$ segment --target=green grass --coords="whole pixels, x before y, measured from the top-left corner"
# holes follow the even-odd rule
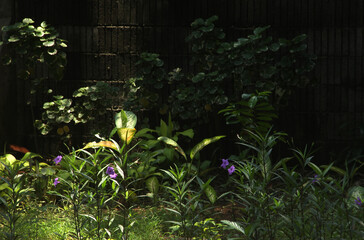
[[[70,219],[67,215],[65,211],[52,207],[48,206],[46,207],[35,208],[33,207],[27,211],[27,215],[20,218],[17,227],[18,225],[17,233],[20,239],[35,240],[45,239],[50,240],[56,240],[67,239],[67,233],[73,230],[73,227]],[[3,221],[0,225],[0,231],[1,237],[6,230],[6,229],[3,225]]]
[[[51,206],[46,206],[38,208],[33,207],[27,211],[27,215],[22,217],[19,221],[17,233],[21,239],[32,240],[64,240],[73,239],[68,234],[74,231],[72,220],[72,213],[69,211]],[[155,208],[151,208],[149,209],[139,209],[135,211],[134,210],[130,221],[135,222],[130,229],[129,236],[129,240],[149,240],[172,239],[165,237],[162,229],[163,223],[163,216],[159,210]],[[0,225],[0,235],[2,235],[6,230],[1,222]]]

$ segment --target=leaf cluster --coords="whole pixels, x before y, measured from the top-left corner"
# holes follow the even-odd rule
[[[38,26],[35,25],[33,20],[29,18],[25,18],[21,21],[9,26],[5,26],[2,28],[3,38],[0,44],[4,44],[9,51],[8,55],[3,58],[3,63],[7,65],[18,63],[21,67],[18,68],[18,77],[25,80],[31,80],[31,93],[35,94],[35,87],[43,81],[43,78],[39,78],[36,74],[36,67],[38,63],[42,64],[43,63],[47,64],[49,76],[59,81],[63,76],[64,69],[67,63],[66,54],[63,49],[67,47],[66,41],[60,38],[58,33],[55,28],[43,22]]]
[[[94,85],[80,88],[73,93],[73,98],[65,98],[61,95],[53,96],[54,101],[44,103],[43,106],[42,120],[36,120],[35,125],[41,132],[41,134],[46,135],[56,127],[62,124],[75,124],[91,122],[96,120],[98,116],[102,116],[107,113],[107,109],[112,106],[113,98],[111,98],[117,94],[117,88],[114,87],[104,82],[99,82]],[[100,123],[100,129],[106,126],[102,123]]]
[[[191,25],[191,32],[186,39],[191,48],[191,58],[190,62],[194,72],[183,73],[181,69],[177,68],[167,74],[163,67],[163,62],[156,53],[143,53],[138,64],[138,72],[137,77],[130,80],[128,85],[132,97],[126,102],[137,109],[150,110],[155,109],[164,115],[168,110],[177,121],[190,121],[190,126],[208,122],[208,113],[225,105],[229,102],[238,102],[242,94],[250,94],[256,91],[270,91],[274,94],[275,104],[279,103],[282,97],[288,94],[295,88],[305,86],[309,83],[307,76],[314,66],[314,57],[307,53],[306,35],[300,35],[289,40],[281,38],[276,40],[266,34],[269,26],[255,28],[251,35],[232,41],[227,41],[223,30],[215,26],[218,17],[214,16],[205,20],[197,19]],[[169,92],[167,99],[161,97],[163,92]]]

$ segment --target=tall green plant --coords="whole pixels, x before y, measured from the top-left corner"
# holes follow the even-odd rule
[[[4,239],[13,240],[18,239],[21,233],[19,230],[20,225],[19,221],[21,214],[25,212],[24,209],[25,209],[24,202],[26,201],[26,197],[34,190],[26,184],[26,175],[25,173],[28,169],[29,165],[25,166],[26,161],[18,161],[10,154],[6,156],[7,164],[0,160],[0,167],[1,173],[0,178],[3,183],[1,186],[1,193],[0,200],[2,207],[0,213],[4,221],[4,225],[7,230],[3,232],[4,236],[3,235]]]
[[[238,221],[224,220],[223,223],[233,230],[230,236],[239,239],[343,239],[354,239],[362,237],[364,233],[364,225],[361,220],[362,212],[361,200],[362,196],[359,190],[353,195],[351,191],[350,180],[353,176],[351,172],[339,171],[333,164],[318,167],[313,161],[313,151],[306,146],[304,150],[294,149],[291,157],[284,158],[275,163],[271,158],[274,145],[281,136],[271,133],[263,137],[257,133],[246,139],[253,142],[249,143],[245,140],[243,145],[254,151],[244,155],[244,159],[233,157],[230,160],[233,164],[228,170],[231,175],[231,181],[235,187],[232,193],[234,201],[240,205],[242,210]],[[221,167],[225,168],[230,165],[229,160],[225,159]],[[335,172],[343,175],[338,177]],[[286,164],[290,159],[290,165]]]

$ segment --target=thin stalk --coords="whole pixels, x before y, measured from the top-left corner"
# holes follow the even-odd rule
[[[74,192],[73,203],[74,220],[76,231],[77,239],[81,240],[80,220],[79,217],[79,203],[78,186],[75,178],[73,183],[76,188]]]

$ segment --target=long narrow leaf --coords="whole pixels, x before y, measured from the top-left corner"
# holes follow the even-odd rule
[[[191,150],[190,155],[191,160],[193,160],[196,154],[200,151],[205,147],[210,144],[219,140],[227,136],[221,136],[217,136],[210,138],[208,138],[203,140],[199,143]]]

